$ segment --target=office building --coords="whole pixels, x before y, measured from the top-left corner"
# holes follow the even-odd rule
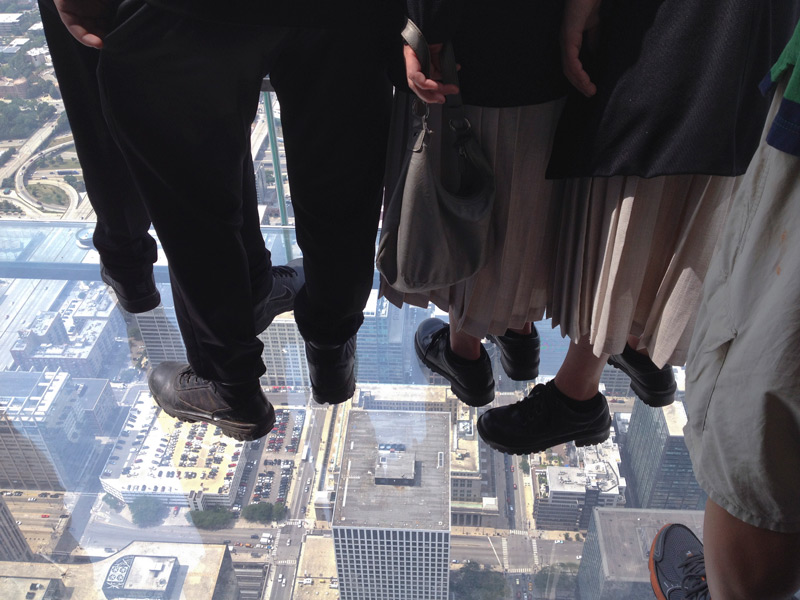
[[[696,481],[684,439],[683,428],[688,421],[683,403],[678,401],[664,408],[651,408],[638,400],[634,405],[623,451],[626,478],[629,485],[629,495],[632,505],[639,508],[682,510],[703,510],[707,496]]]
[[[56,600],[60,598],[70,598],[84,600],[101,600],[147,598],[157,600],[187,599],[194,600],[231,600],[239,597],[239,590],[230,554],[225,544],[200,544],[135,541],[110,557],[88,564],[25,563],[15,562],[0,562],[0,598],[29,598],[33,600]]]
[[[272,323],[259,337],[264,345],[262,357],[267,371],[261,377],[262,385],[273,387],[310,387],[310,382],[305,352],[305,343],[295,323],[293,313],[289,312],[277,316]]]
[[[125,334],[125,324],[105,285],[95,282],[72,282],[65,287],[66,296],[58,310],[39,312],[29,325],[18,332],[18,338],[10,350],[17,368],[24,370],[52,370],[57,368],[66,371],[74,377],[102,377],[104,367],[115,346],[115,340]]]
[[[177,323],[171,287],[167,285],[158,285],[162,301],[159,306],[152,310],[134,315],[145,349],[149,366],[153,368],[162,362],[169,361],[186,362],[186,352]]]
[[[412,345],[412,340],[406,340],[404,336],[404,328],[405,312],[392,305],[384,298],[379,298],[378,289],[372,289],[364,310],[364,321],[357,334],[357,370],[359,383],[407,383],[408,380],[403,369],[405,349]]]
[[[538,489],[535,494],[534,515],[537,529],[575,531],[588,529],[592,508],[600,506],[624,506],[626,481],[619,474],[620,455],[618,449],[612,438],[602,444],[577,449],[578,459],[580,467],[547,467],[542,471],[537,471]]]
[[[341,600],[447,600],[450,535],[450,469],[449,460],[450,414],[422,413],[403,413],[400,428],[397,415],[385,412],[353,409],[349,416],[332,524]]]
[[[703,513],[699,511],[685,511],[630,509],[597,507],[593,509],[578,571],[576,598],[580,600],[641,600],[653,597],[648,562],[652,541],[659,530],[667,523],[681,523],[689,527],[702,540]]]
[[[22,533],[14,517],[2,497],[0,497],[0,561],[21,561],[28,562],[33,560],[33,555],[25,537]]]
[[[89,408],[80,398],[81,389],[66,372],[58,370],[41,372],[0,372],[0,486],[22,489],[57,490],[77,488],[81,479],[97,458],[101,446],[93,434],[96,423],[106,423],[104,416],[111,408],[106,405],[113,401],[109,393],[100,397]]]

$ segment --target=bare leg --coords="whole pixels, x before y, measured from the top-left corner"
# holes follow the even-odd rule
[[[527,322],[524,327],[520,329],[511,328],[510,330],[521,335],[527,335],[531,334],[532,330],[532,322]]]
[[[588,335],[575,343],[571,343],[566,357],[554,379],[556,387],[565,395],[576,400],[588,400],[593,398],[598,392],[601,375],[609,355],[595,356],[590,345]]]
[[[707,583],[713,600],[787,600],[800,586],[800,533],[787,534],[754,527],[734,517],[713,501],[707,500],[704,521],[704,548]]]
[[[454,320],[451,314],[450,325],[450,346],[452,351],[459,357],[469,360],[477,360],[480,356],[480,347],[481,343],[480,339],[461,331],[457,330],[453,324]]]

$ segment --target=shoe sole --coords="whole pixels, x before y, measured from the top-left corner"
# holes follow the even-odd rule
[[[254,424],[245,424],[238,426],[227,424],[211,419],[202,418],[194,415],[188,416],[179,412],[170,410],[161,404],[158,397],[151,390],[151,394],[158,405],[166,414],[183,422],[191,423],[200,422],[204,422],[219,427],[222,432],[227,436],[239,441],[252,441],[266,436],[274,427],[276,420],[274,408],[270,403],[268,406],[269,410],[265,422]]]
[[[654,558],[656,545],[659,538],[664,530],[672,524],[666,524],[661,528],[652,541],[649,556],[648,563],[650,574],[650,580],[652,589],[657,600],[668,600],[661,591],[661,587],[656,572],[656,567]]]
[[[516,365],[506,358],[506,354],[502,351],[502,347],[496,340],[495,336],[491,335],[486,338],[493,343],[497,347],[501,354],[500,361],[504,371],[509,378],[515,381],[531,381],[536,379],[539,374],[539,360],[534,367],[527,365]]]
[[[612,356],[607,360],[608,364],[620,370],[630,378],[630,387],[639,399],[647,405],[654,408],[669,406],[674,402],[674,395],[677,389],[677,384],[673,384],[669,390],[655,390],[644,387],[636,380],[631,376],[628,370],[623,364],[616,360]]]
[[[488,405],[494,400],[495,392],[494,381],[490,388],[478,395],[471,392],[462,386],[450,380],[449,376],[437,367],[432,362],[425,358],[423,350],[420,348],[415,336],[414,345],[415,351],[419,360],[429,369],[445,378],[451,385],[451,390],[459,399],[466,404],[473,407],[482,407]]]
[[[609,418],[608,427],[601,432],[593,432],[589,434],[578,437],[554,438],[547,441],[543,440],[540,444],[527,446],[519,448],[514,448],[504,445],[493,440],[488,437],[482,425],[482,420],[478,419],[477,426],[478,432],[485,443],[494,449],[506,454],[519,455],[541,452],[558,445],[573,441],[577,447],[599,444],[607,440],[610,435],[611,427],[611,421]]]

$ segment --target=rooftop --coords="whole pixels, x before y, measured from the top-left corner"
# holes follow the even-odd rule
[[[595,508],[592,517],[597,531],[601,554],[603,574],[606,579],[629,581],[649,581],[650,575],[648,565],[649,553],[652,541],[659,530],[667,523],[681,523],[687,526],[702,540],[703,512],[623,508]]]
[[[333,521],[334,526],[448,530],[450,505],[449,460],[450,419],[448,413],[405,412],[400,423],[396,413],[354,409],[350,411]],[[375,470],[382,458],[409,464],[413,456],[414,471],[413,485],[375,485]]]

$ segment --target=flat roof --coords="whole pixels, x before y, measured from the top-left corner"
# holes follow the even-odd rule
[[[0,579],[9,578],[29,584],[46,579],[60,579],[67,588],[72,588],[72,597],[82,600],[106,600],[102,588],[111,567],[126,555],[133,559],[155,557],[180,557],[180,570],[176,588],[180,592],[174,596],[194,600],[213,600],[218,578],[225,567],[226,546],[222,544],[203,544],[135,541],[108,558],[88,564],[68,564],[0,562]],[[232,597],[233,589],[223,590],[221,597],[227,598]]]
[[[352,409],[349,414],[332,526],[438,530],[450,530],[450,466],[449,461],[450,413],[405,412],[400,415],[393,412]],[[414,485],[375,485],[375,466],[379,464],[381,454],[407,454],[414,457],[415,471]],[[381,445],[403,446],[403,450],[379,450]]]
[[[637,582],[648,582],[650,578],[648,563],[649,553],[653,538],[666,523],[681,523],[688,526],[702,541],[703,511],[687,511],[622,508],[597,508],[593,509],[593,518],[599,541],[603,574],[604,578],[618,581]]]

